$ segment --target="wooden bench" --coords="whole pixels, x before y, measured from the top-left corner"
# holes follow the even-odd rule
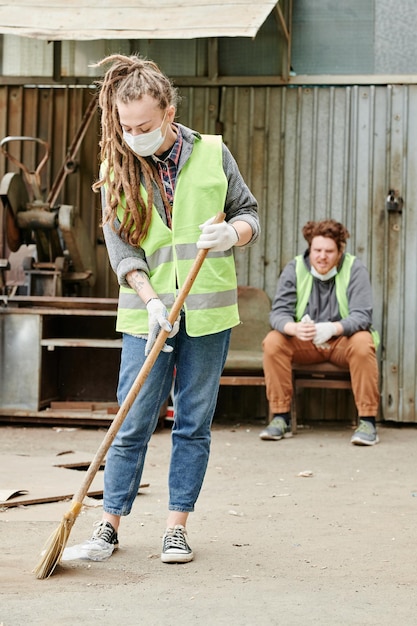
[[[293,393],[291,411],[291,419],[292,431],[295,435],[297,431],[297,390],[304,388],[337,389],[352,389],[350,373],[348,368],[342,368],[329,362],[307,365],[293,363],[292,367]]]
[[[269,318],[271,303],[269,298],[265,291],[251,286],[238,286],[238,301],[241,324],[232,329],[230,346],[225,366],[220,381],[221,386],[233,385],[246,386],[265,386],[265,381],[263,369],[263,359],[262,342],[266,334],[270,331]],[[265,396],[268,418],[269,416],[269,407]]]

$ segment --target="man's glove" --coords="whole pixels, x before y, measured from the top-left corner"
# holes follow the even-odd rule
[[[146,305],[148,313],[148,337],[145,349],[145,357],[149,354],[161,329],[171,332],[167,337],[173,337],[178,333],[179,327],[179,317],[172,327],[169,321],[167,309],[159,298],[151,298]],[[173,348],[165,343],[161,351],[166,352],[172,352]]]
[[[316,326],[316,333],[312,343],[320,347],[327,347],[323,345],[330,339],[330,338],[336,334],[337,330],[336,325],[332,322],[326,322],[322,323],[316,323],[315,328]]]
[[[209,249],[213,251],[225,251],[229,249],[238,242],[239,238],[236,229],[230,224],[225,221],[215,224],[213,222],[215,218],[214,217],[199,226],[199,227],[202,232],[196,244],[198,249]]]

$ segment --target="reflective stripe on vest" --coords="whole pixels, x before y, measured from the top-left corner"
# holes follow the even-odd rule
[[[220,136],[203,136],[202,140],[195,140],[192,155],[180,172],[177,179],[172,212],[172,230],[165,225],[154,205],[152,209],[152,220],[147,236],[140,244],[145,253],[152,286],[169,311],[174,301],[177,289],[181,288],[198,253],[196,243],[201,233],[199,225],[223,210],[227,191],[227,180],[223,170],[222,153],[222,141]],[[184,306],[187,332],[191,337],[216,333],[239,324],[237,301],[237,280],[233,252],[229,250],[224,252],[209,252],[193,284]],[[148,334],[148,317],[145,305],[133,289],[121,286],[119,296],[119,303],[116,327],[118,331],[134,334]],[[147,196],[145,188],[141,184],[141,194],[146,204]],[[118,207],[118,218],[123,218],[123,206]]]
[[[305,264],[303,255],[299,255],[295,257],[296,265],[296,288],[297,292],[296,315],[296,322],[301,320],[307,307],[313,284],[313,276],[308,270]],[[341,269],[336,275],[335,279],[336,295],[340,314],[342,319],[349,315],[349,310],[347,292],[350,280],[351,268],[356,257],[346,252]],[[377,349],[380,342],[379,334],[376,330],[371,328],[370,331],[374,341],[375,349]]]

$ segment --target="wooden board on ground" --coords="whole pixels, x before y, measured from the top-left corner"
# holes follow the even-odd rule
[[[91,454],[75,451],[68,451],[58,455],[45,457],[16,455],[3,455],[0,459],[0,509],[5,508],[52,502],[71,499],[79,488],[84,478],[85,470],[89,467],[91,460]],[[94,478],[87,495],[92,498],[101,498],[103,494],[103,471],[99,470]],[[149,485],[141,485],[142,488]]]

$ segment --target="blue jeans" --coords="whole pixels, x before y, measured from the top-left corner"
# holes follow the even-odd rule
[[[200,337],[191,337],[186,334],[183,316],[178,334],[167,342],[175,348],[172,353],[161,352],[114,440],[107,455],[104,477],[104,511],[117,515],[128,515],[139,489],[148,443],[157,425],[161,407],[170,394],[175,370],[175,379],[173,396],[174,410],[174,422],[172,432],[172,447],[169,474],[169,511],[191,512],[199,495],[207,468],[211,436],[211,425],[216,406],[220,378],[227,355],[230,338],[230,330]],[[144,352],[146,340],[124,334],[118,388],[118,403],[122,403],[133,383],[145,359]]]

